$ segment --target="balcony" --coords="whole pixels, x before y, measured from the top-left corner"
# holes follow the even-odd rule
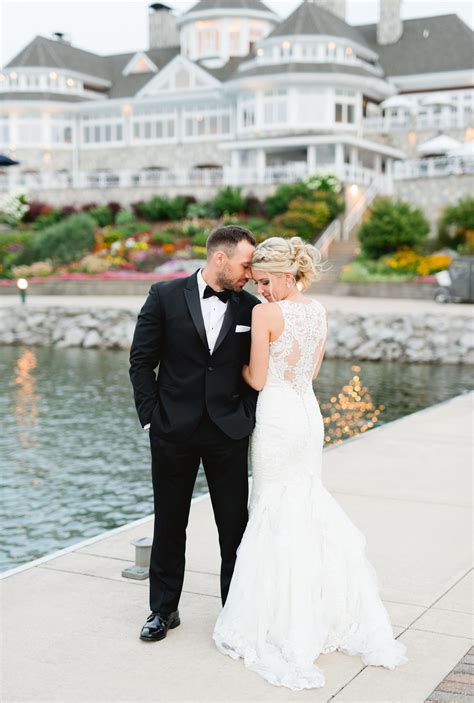
[[[468,156],[446,156],[395,162],[393,175],[396,180],[456,176],[474,174],[474,155]]]
[[[269,186],[297,181],[312,175],[306,162],[289,162],[279,165],[271,165],[263,169],[225,166],[221,168],[169,169],[146,169],[136,172],[129,170],[105,171],[53,172],[36,172],[20,173],[16,167],[0,172],[0,191],[7,191],[13,188],[22,188],[36,195],[40,192],[56,190],[100,190],[148,188],[217,188],[225,185],[240,186]],[[344,163],[340,167],[334,163],[316,167],[318,173],[336,175],[342,182],[368,186],[376,179],[384,181],[387,193],[391,192],[391,177],[377,172],[373,169]]]
[[[377,133],[389,133],[393,131],[417,131],[432,129],[462,129],[468,127],[472,119],[471,113],[467,111],[456,112],[443,114],[427,114],[411,115],[407,114],[399,116],[373,116],[364,118],[362,122],[362,130],[364,134]]]

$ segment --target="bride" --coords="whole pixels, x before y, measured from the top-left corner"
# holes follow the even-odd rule
[[[227,601],[217,620],[213,637],[219,651],[236,659],[242,658],[246,666],[274,684],[297,690],[324,686],[324,672],[314,663],[320,654],[336,651],[360,656],[365,665],[380,665],[391,669],[406,662],[405,645],[395,640],[386,610],[380,599],[376,574],[365,553],[365,538],[322,484],[321,469],[324,434],[323,419],[311,385],[321,366],[327,333],[327,314],[320,302],[301,293],[314,279],[320,267],[318,250],[298,238],[285,239],[273,237],[260,244],[253,255],[252,272],[259,291],[269,303],[255,306],[252,319],[252,342],[250,362],[243,370],[244,381],[260,392],[251,447],[253,482],[249,511],[249,521],[240,547]]]

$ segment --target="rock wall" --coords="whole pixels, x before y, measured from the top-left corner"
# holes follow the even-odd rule
[[[468,312],[453,316],[444,315],[441,308],[439,314],[377,314],[331,312],[329,334],[326,353],[328,358],[383,360],[398,360],[408,362],[425,362],[474,364],[474,322]],[[30,308],[19,305],[0,309],[0,345],[28,345],[114,349],[128,349],[132,338],[137,315],[131,310],[111,309]]]

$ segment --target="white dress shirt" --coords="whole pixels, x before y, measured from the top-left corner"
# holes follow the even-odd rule
[[[202,314],[205,328],[208,346],[210,354],[212,354],[223,323],[224,318],[227,307],[227,303],[222,302],[217,296],[211,296],[207,298],[203,298],[204,292],[207,284],[202,275],[202,270],[199,270],[197,276],[198,288]],[[149,431],[150,422],[142,428]]]
[[[202,270],[199,270],[197,276],[198,287],[202,314],[205,328],[209,351],[212,354],[223,323],[224,318],[227,307],[227,303],[222,302],[217,296],[211,296],[207,298],[203,298],[205,288],[207,284],[202,275]]]

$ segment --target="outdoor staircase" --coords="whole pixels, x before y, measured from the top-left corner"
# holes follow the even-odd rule
[[[326,266],[327,271],[322,273],[310,292],[316,293],[331,294],[336,286],[343,267],[351,261],[360,251],[360,246],[357,236],[357,231],[366,211],[377,195],[384,193],[384,180],[374,180],[371,184],[355,203],[342,220],[334,220],[322,234],[316,243],[316,247],[321,251],[323,262],[327,262]]]
[[[331,245],[326,259],[322,259],[327,261],[326,266],[328,270],[320,274],[320,279],[315,285],[314,293],[330,294],[337,283],[343,267],[350,262],[359,251],[360,247],[357,237],[357,225],[348,240],[344,241],[334,241]]]

